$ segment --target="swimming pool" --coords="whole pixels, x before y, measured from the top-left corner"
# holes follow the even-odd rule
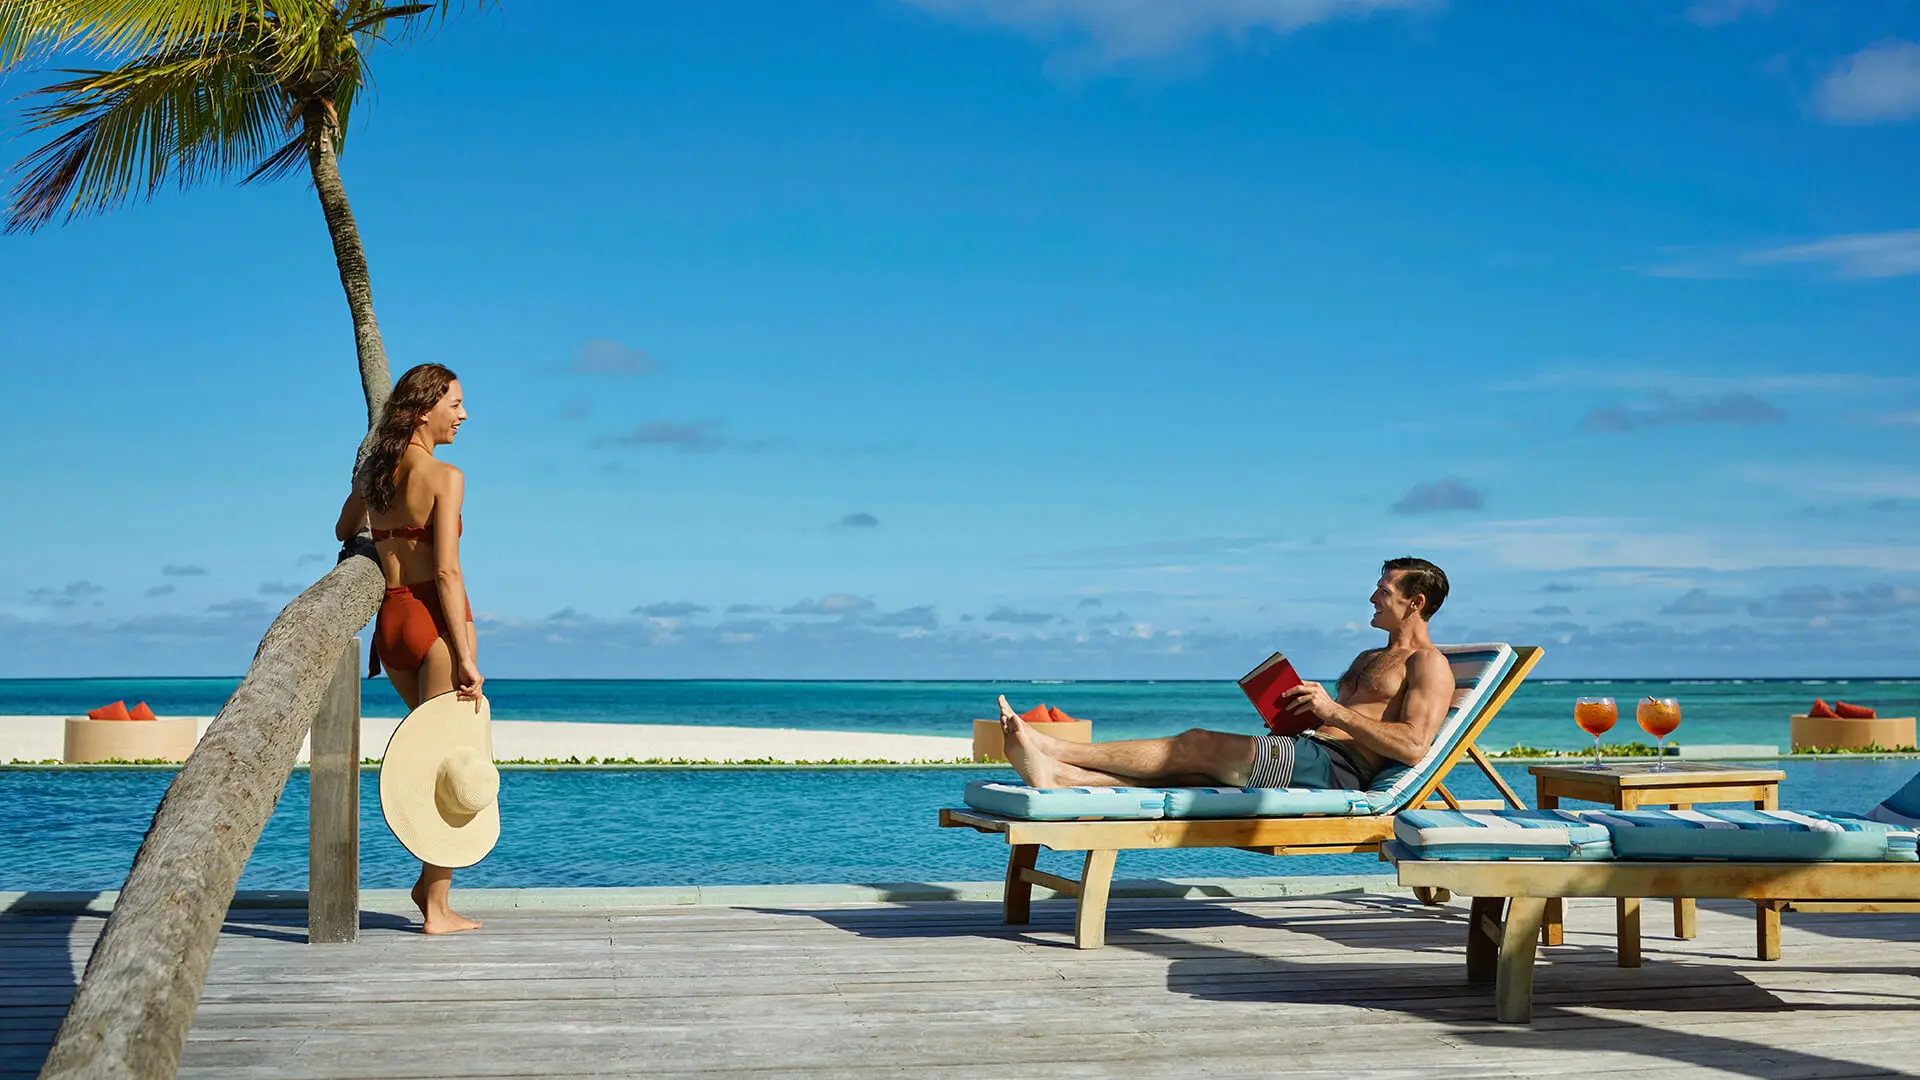
[[[999,880],[1005,872],[1005,845],[967,830],[937,828],[937,809],[958,804],[961,788],[971,778],[1009,778],[1007,769],[838,769],[504,770],[502,776],[503,836],[486,861],[457,875],[457,884],[470,887],[564,887]],[[119,888],[174,770],[0,769],[0,890],[102,890]],[[1275,859],[1232,850],[1124,852],[1117,873],[1123,878],[1268,876],[1382,872],[1370,854]],[[1913,760],[1786,761],[1780,801],[1788,808],[1864,811],[1905,782],[1917,768]],[[243,889],[305,889],[306,880],[307,773],[296,771],[239,882]],[[362,782],[362,881],[365,888],[405,888],[419,869],[379,818],[376,773],[368,772]],[[1492,787],[1471,766],[1461,766],[1449,787],[1460,797],[1492,797]],[[1507,781],[1529,799],[1534,788],[1523,764],[1501,766]],[[1077,856],[1042,852],[1043,866],[1078,871]]]

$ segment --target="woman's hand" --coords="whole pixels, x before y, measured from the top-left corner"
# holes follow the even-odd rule
[[[473,660],[469,658],[460,660],[456,683],[459,700],[470,700],[474,702],[477,713],[484,679]]]

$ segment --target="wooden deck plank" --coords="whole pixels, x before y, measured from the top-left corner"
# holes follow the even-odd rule
[[[1920,1030],[1905,1019],[1920,999],[1920,914],[1786,913],[1782,961],[1752,958],[1752,905],[1702,903],[1697,940],[1649,935],[1641,969],[1613,965],[1610,902],[1570,903],[1566,945],[1541,949],[1530,1029],[1494,1024],[1491,987],[1465,982],[1465,904],[1430,909],[1393,896],[1341,898],[1119,901],[1112,905],[1105,950],[1074,950],[1071,904],[1036,900],[1029,925],[1004,926],[997,903],[851,904],[587,911],[521,909],[488,913],[482,932],[428,940],[389,917],[370,918],[357,943],[308,947],[300,911],[233,912],[216,954],[179,1075],[196,1080],[608,1076],[1154,1076],[1167,1074],[1504,1078],[1724,1076],[1810,1080],[1907,1074],[1920,1059]],[[0,1080],[36,1070],[101,921],[26,916],[0,920]]]

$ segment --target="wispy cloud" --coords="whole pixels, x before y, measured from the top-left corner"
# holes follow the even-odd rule
[[[1815,585],[1793,587],[1748,605],[1749,613],[1757,617],[1805,619],[1834,615],[1868,617],[1888,615],[1920,609],[1920,589],[1879,582],[1854,590],[1837,592],[1825,586]]]
[[[706,606],[688,601],[667,601],[640,605],[632,609],[630,613],[655,618],[678,618],[707,613],[710,609]]]
[[[1682,16],[1699,27],[1712,28],[1734,23],[1750,16],[1764,17],[1772,14],[1778,8],[1778,0],[1695,0]]]
[[[205,576],[208,572],[203,567],[193,564],[168,564],[162,567],[161,573],[166,576],[178,577]]]
[[[834,528],[843,529],[870,529],[877,528],[880,524],[879,520],[875,515],[865,512],[856,512],[845,515],[832,524]]]
[[[1627,268],[1647,276],[1697,280],[1733,279],[1754,276],[1765,272],[1804,269],[1842,280],[1874,280],[1920,274],[1920,228],[1882,232],[1840,234],[1815,240],[1759,247],[1729,248],[1670,248],[1660,262]]]
[[[171,595],[177,591],[175,586],[171,584],[163,584],[148,588],[144,594],[146,597],[155,598]]]
[[[1037,569],[1133,569],[1166,566],[1171,563],[1188,563],[1226,556],[1238,556],[1272,553],[1294,545],[1278,537],[1212,536],[1150,541],[1074,549],[1035,556],[1030,565]]]
[[[1822,268],[1840,278],[1877,279],[1920,274],[1920,228],[1882,233],[1840,235],[1813,242],[1778,247],[1746,254],[1741,260],[1751,266],[1810,265]]]
[[[1416,485],[1392,505],[1392,512],[1398,514],[1423,514],[1447,511],[1478,510],[1484,506],[1485,492],[1467,485],[1461,478],[1449,476],[1432,483]]]
[[[648,421],[629,433],[612,437],[604,441],[610,445],[626,447],[663,447],[676,449],[683,453],[711,453],[728,445],[728,439],[719,433],[721,421],[716,418],[687,424],[661,420]]]
[[[1575,389],[1623,390],[1699,397],[1740,393],[1797,395],[1814,393],[1853,394],[1877,394],[1920,386],[1920,376],[1892,376],[1842,371],[1721,374],[1701,374],[1678,370],[1573,363],[1551,367],[1518,380],[1497,384],[1496,389],[1511,391],[1549,391]]]
[[[920,605],[897,611],[880,614],[864,620],[867,625],[880,628],[933,630],[938,627],[938,619],[933,605]]]
[[[641,350],[611,339],[591,339],[582,344],[575,352],[569,364],[569,371],[578,374],[603,375],[641,375],[655,373],[663,369],[663,365],[655,358]]]
[[[40,587],[29,590],[27,594],[28,602],[39,606],[61,608],[68,608],[105,592],[105,588],[83,579],[73,581],[61,587]]]
[[[1690,425],[1723,424],[1750,426],[1776,424],[1784,421],[1784,412],[1755,394],[1741,392],[1706,398],[1682,398],[1662,391],[1644,402],[1632,405],[1612,405],[1595,409],[1586,416],[1583,423],[1588,431],[1615,433]]]
[[[261,583],[257,590],[260,595],[271,596],[291,596],[299,594],[304,588],[301,584],[273,581]]]
[[[1842,60],[1817,86],[1814,96],[1815,109],[1822,118],[1832,123],[1856,125],[1892,122],[1920,118],[1920,45],[1900,38],[1878,42]]]
[[[816,599],[801,600],[781,609],[779,613],[785,615],[809,615],[832,616],[854,614],[873,610],[876,605],[871,599],[850,594],[829,594]]]
[[[1070,68],[1095,69],[1120,63],[1169,57],[1214,38],[1242,39],[1258,33],[1284,35],[1331,20],[1366,16],[1380,11],[1435,7],[1435,0],[1061,0],[901,0],[911,6],[968,22],[1003,27],[1039,40],[1066,44]]]
[[[1000,605],[983,617],[983,621],[1031,626],[1054,622],[1059,617],[1051,613],[1041,611],[1017,609],[1009,605]]]
[[[1659,614],[1673,616],[1692,616],[1728,614],[1740,610],[1743,606],[1742,602],[1733,598],[1713,595],[1702,589],[1697,588],[1688,591],[1660,609]]]

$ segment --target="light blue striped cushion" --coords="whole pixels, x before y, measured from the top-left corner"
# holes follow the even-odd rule
[[[1413,809],[1396,815],[1394,830],[1404,852],[1420,858],[1446,860],[1602,860],[1613,856],[1608,830],[1578,812],[1559,810],[1460,811],[1445,809]]]
[[[1313,816],[1356,816],[1370,813],[1370,804],[1364,792],[1335,789],[1282,788],[1245,789],[1243,788],[1166,788],[1166,817],[1173,818],[1292,817]]]
[[[1510,646],[1502,643],[1437,646],[1448,659],[1454,673],[1456,690],[1453,705],[1428,751],[1418,763],[1395,776],[1380,790],[1367,793],[1374,813],[1391,813],[1403,808],[1460,741],[1467,727],[1484,710],[1495,688],[1514,664],[1516,655]]]
[[[1121,787],[1084,787],[1037,789],[1023,785],[973,780],[966,785],[964,800],[968,806],[1006,816],[1032,820],[1069,820],[1083,818],[1146,820],[1164,818],[1165,794],[1164,789]]]
[[[1607,827],[1617,859],[1712,859],[1766,861],[1916,861],[1916,839],[1914,831],[1864,818],[1788,810],[1709,809],[1685,810],[1588,811],[1582,816]]]
[[[1869,819],[1910,828],[1920,828],[1920,774],[1916,774],[1909,782],[1866,815]]]
[[[1456,679],[1455,701],[1429,751],[1416,767],[1381,777],[1378,791],[1299,789],[1148,788],[1080,788],[1036,789],[1017,784],[976,781],[968,783],[963,801],[977,809],[1029,820],[1199,818],[1255,817],[1356,816],[1392,812],[1405,804],[1459,741],[1466,727],[1485,707],[1494,689],[1516,661],[1512,647],[1499,643],[1436,646],[1448,658]]]

